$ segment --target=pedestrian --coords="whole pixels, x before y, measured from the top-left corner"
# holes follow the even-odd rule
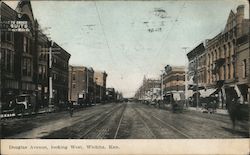
[[[73,116],[73,112],[74,108],[73,107],[73,103],[72,102],[68,102],[69,104],[68,103],[68,108],[71,118]]]

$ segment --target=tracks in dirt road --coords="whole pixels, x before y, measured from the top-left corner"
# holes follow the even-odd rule
[[[104,105],[98,109],[94,108],[90,109],[85,114],[86,110],[78,111],[74,113],[73,117],[70,117],[70,116],[68,112],[58,113],[58,115],[62,117],[61,118],[57,116],[55,117],[57,118],[53,120],[53,116],[49,119],[47,118],[50,116],[46,116],[48,121],[49,122],[43,121],[42,122],[42,123],[35,122],[35,124],[37,124],[34,128],[14,135],[9,136],[6,138],[65,138],[61,136],[63,134],[57,134],[62,131],[67,131],[70,127],[75,125],[76,124],[80,121],[84,121],[94,119],[99,114],[104,113],[102,112],[108,110],[118,107],[114,105]],[[27,119],[27,123],[33,121],[40,119],[38,118],[34,118],[33,120]],[[22,119],[18,119],[19,122]],[[56,114],[54,113],[52,116]],[[24,124],[26,123],[21,123]]]
[[[148,133],[153,137],[151,138],[156,138],[155,134],[154,133],[151,128],[150,128],[146,122],[146,121],[142,115],[138,110],[137,111],[135,107],[133,110],[138,114],[139,118],[140,121],[141,119],[141,121],[147,130],[147,134]]]
[[[229,124],[227,124],[222,121],[218,121],[201,117],[200,114],[192,114],[186,113],[174,114],[168,111],[148,107],[143,105],[133,103],[121,103],[105,105],[91,109],[75,112],[72,118],[67,112],[59,113],[54,113],[47,115],[34,117],[33,119],[28,118],[22,119],[4,120],[4,131],[12,132],[8,136],[7,133],[5,138],[38,138],[55,139],[60,138],[81,139],[179,139],[202,138],[227,138],[246,137],[241,133],[231,133],[229,130]]]
[[[175,134],[178,138],[186,138],[184,139],[189,138],[187,139],[191,138],[190,136],[183,132],[178,129],[170,124],[162,120],[155,115],[153,114],[151,114],[150,117],[152,122],[156,124],[157,124],[157,123],[162,126],[161,130],[166,130],[166,132],[172,131],[171,133]],[[145,126],[151,134],[152,136],[153,134],[154,138],[172,138],[170,137],[162,137],[158,136],[163,132],[157,132],[150,128],[148,124],[147,126],[147,123],[146,123],[148,119],[144,117],[148,114],[147,113],[145,110],[141,109],[139,110],[142,112],[139,112],[135,107],[134,109],[138,114],[141,118],[144,123]],[[158,129],[160,129],[160,126],[159,127]],[[153,117],[153,121],[152,119]]]
[[[119,122],[114,136],[114,139],[116,139],[121,125],[123,118],[125,110],[126,110],[127,105],[127,103],[124,107],[120,116]]]
[[[227,130],[228,127],[230,131],[230,121],[229,123],[225,123],[225,121],[223,121],[211,118],[206,118],[205,116],[201,116],[201,114],[196,114],[198,115],[192,114],[191,115],[188,113],[174,114],[170,112],[161,111],[157,109],[151,108],[146,107],[148,106],[144,106],[140,108],[140,109],[149,114],[152,118],[153,119],[158,121],[159,123],[164,124],[170,128],[172,128],[175,132],[183,135],[184,137],[189,138],[231,138],[229,137],[235,138],[236,135]],[[242,132],[242,135],[238,135],[240,136],[244,136]],[[213,134],[210,132],[213,131]],[[240,131],[244,132],[243,130]]]
[[[121,104],[120,106],[115,108],[108,112],[102,117],[101,117],[93,122],[92,121],[93,126],[92,126],[85,131],[81,136],[80,138],[95,138],[102,139],[109,134],[109,138],[111,138],[116,139],[118,135],[120,127],[123,117],[124,112],[126,108],[126,104]],[[119,112],[120,112],[120,115],[116,117],[120,118],[119,119],[117,125],[115,123],[113,126],[107,127],[103,127],[105,122],[107,122],[112,116],[117,115],[115,114]],[[114,128],[116,125],[114,135],[112,135],[109,133],[112,127]]]

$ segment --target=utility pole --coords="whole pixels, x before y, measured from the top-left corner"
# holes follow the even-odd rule
[[[53,104],[52,103],[53,94],[52,79],[52,54],[57,54],[59,54],[56,52],[54,52],[52,53],[52,49],[54,51],[58,51],[56,50],[60,51],[60,49],[61,48],[53,48],[53,44],[54,44],[52,40],[50,40],[49,43],[49,50],[48,48],[41,48],[45,50],[45,52],[41,52],[44,54],[49,54],[49,105]],[[48,50],[50,51],[48,52],[47,52]],[[60,52],[59,53],[60,54]]]
[[[163,80],[164,70],[161,70],[162,74],[161,75],[161,99],[163,102]]]
[[[72,100],[72,96],[73,82],[73,66],[70,66],[71,70],[70,68],[71,73],[70,78],[70,103]]]
[[[102,99],[101,94],[101,85],[99,86],[100,88],[100,103]]]
[[[1,66],[2,59],[2,55],[0,52],[0,104],[2,107],[2,95],[1,97],[2,89],[2,64]]]
[[[188,74],[188,66],[187,59],[185,59],[185,104],[187,108],[188,106],[188,99],[187,95],[188,97],[188,91],[187,93],[188,89],[188,82],[187,78]],[[185,57],[187,53],[186,54],[186,50],[189,48],[187,47],[182,47],[183,50],[184,48]]]
[[[86,99],[88,103],[89,101],[89,82],[88,71],[89,71],[87,67],[86,68]]]
[[[52,52],[53,42],[51,39],[50,43],[49,52],[49,74],[50,72],[49,77],[49,107],[52,103],[53,94],[52,81]]]
[[[197,106],[196,104],[196,110],[198,110],[199,98],[198,92],[199,94],[198,87],[198,59],[196,55],[195,59],[196,63],[195,71],[195,75],[196,89],[196,100],[197,104],[196,102]]]

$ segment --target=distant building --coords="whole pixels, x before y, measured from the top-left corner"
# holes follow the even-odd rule
[[[106,72],[98,72],[96,73],[93,69],[92,67],[88,68],[84,66],[70,66],[69,69],[69,84],[68,82],[69,88],[68,97],[69,101],[76,102],[80,100],[84,102],[90,103],[99,102],[104,100],[106,95],[106,79],[107,75]]]
[[[34,71],[35,69],[34,76],[34,80],[36,83],[37,96],[37,100],[38,104],[42,106],[46,106],[48,104],[49,94],[49,86],[48,79],[49,71],[48,73],[49,57],[48,53],[49,51],[49,40],[47,36],[43,34],[37,21],[35,21],[36,26],[35,27],[35,47],[36,51],[34,61],[38,63],[34,63]]]
[[[190,89],[195,89],[196,83],[198,83],[198,87],[204,87],[206,83],[206,54],[205,47],[203,43],[201,43],[188,53],[187,56],[189,61],[188,68],[187,76],[187,80],[190,81],[189,86]]]
[[[116,101],[117,98],[116,93],[114,88],[106,88],[106,91],[107,101],[112,102]]]
[[[165,73],[163,77],[163,81],[164,93],[167,93],[173,91],[185,91],[185,67],[183,66],[173,66],[167,65],[165,68]]]
[[[55,105],[58,105],[64,103],[68,101],[68,84],[69,70],[68,72],[69,60],[71,55],[56,43],[54,41],[52,48],[56,49],[54,52],[57,52],[53,54],[52,54],[52,67],[51,72],[53,84],[52,83],[53,91],[53,101]],[[53,51],[52,49],[52,53],[53,53]]]
[[[165,72],[163,75],[163,84],[164,100],[168,103],[173,103],[173,99],[174,101],[178,101],[185,100],[185,67],[183,66],[172,66],[168,65],[166,66],[165,67]]]
[[[188,96],[185,98],[190,98],[194,99],[191,106],[196,106],[197,98],[196,94],[197,96],[198,94],[198,99],[200,96],[204,96],[207,94],[203,91],[207,88],[205,88],[206,84],[206,74],[207,76],[206,69],[206,50],[204,44],[205,43],[200,43],[200,44],[190,51],[187,55],[188,61],[189,61],[187,75],[187,91],[185,94]]]
[[[137,91],[135,95],[135,98],[142,100],[149,100],[147,101],[159,100],[160,98],[161,84],[161,80],[157,79],[148,79],[145,77],[144,76],[143,82],[139,89]]]
[[[83,66],[69,66],[69,83],[68,81],[69,86],[68,97],[69,101],[76,102],[80,99],[82,99],[86,100],[87,98],[87,81],[88,83],[87,76],[87,72],[88,68]]]
[[[94,73],[94,78],[96,85],[95,93],[95,97],[97,102],[105,101],[106,99],[106,84],[107,74],[104,70],[104,72],[96,71]]]
[[[94,103],[95,101],[95,91],[96,85],[94,79],[94,70],[91,66],[89,69],[88,67],[87,74],[87,81],[88,79],[87,84],[88,85],[87,88],[88,88],[87,91],[87,98],[89,102]]]

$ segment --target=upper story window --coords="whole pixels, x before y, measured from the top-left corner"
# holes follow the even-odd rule
[[[1,32],[1,41],[5,41],[14,42],[14,33],[12,32]]]
[[[57,78],[57,74],[53,74],[53,79],[56,80]]]
[[[1,32],[1,41],[5,41],[5,32]]]
[[[247,72],[247,67],[246,60],[245,58],[242,62],[242,78],[246,78]]]
[[[31,66],[32,68],[31,63],[31,59],[25,58],[23,59],[22,70],[23,76],[31,76]]]
[[[53,60],[53,63],[57,64],[55,63],[57,63],[57,59],[55,57]]]
[[[31,60],[29,59],[27,59],[27,75],[30,76],[31,76]]]
[[[26,37],[24,37],[23,42],[23,50],[25,53],[29,53],[29,39]]]
[[[39,75],[42,75],[42,67],[43,66],[39,65]]]
[[[6,34],[6,39],[7,41],[11,41],[11,34],[12,33],[8,32]]]
[[[25,77],[27,74],[27,59],[23,59],[22,72],[22,73]]]

